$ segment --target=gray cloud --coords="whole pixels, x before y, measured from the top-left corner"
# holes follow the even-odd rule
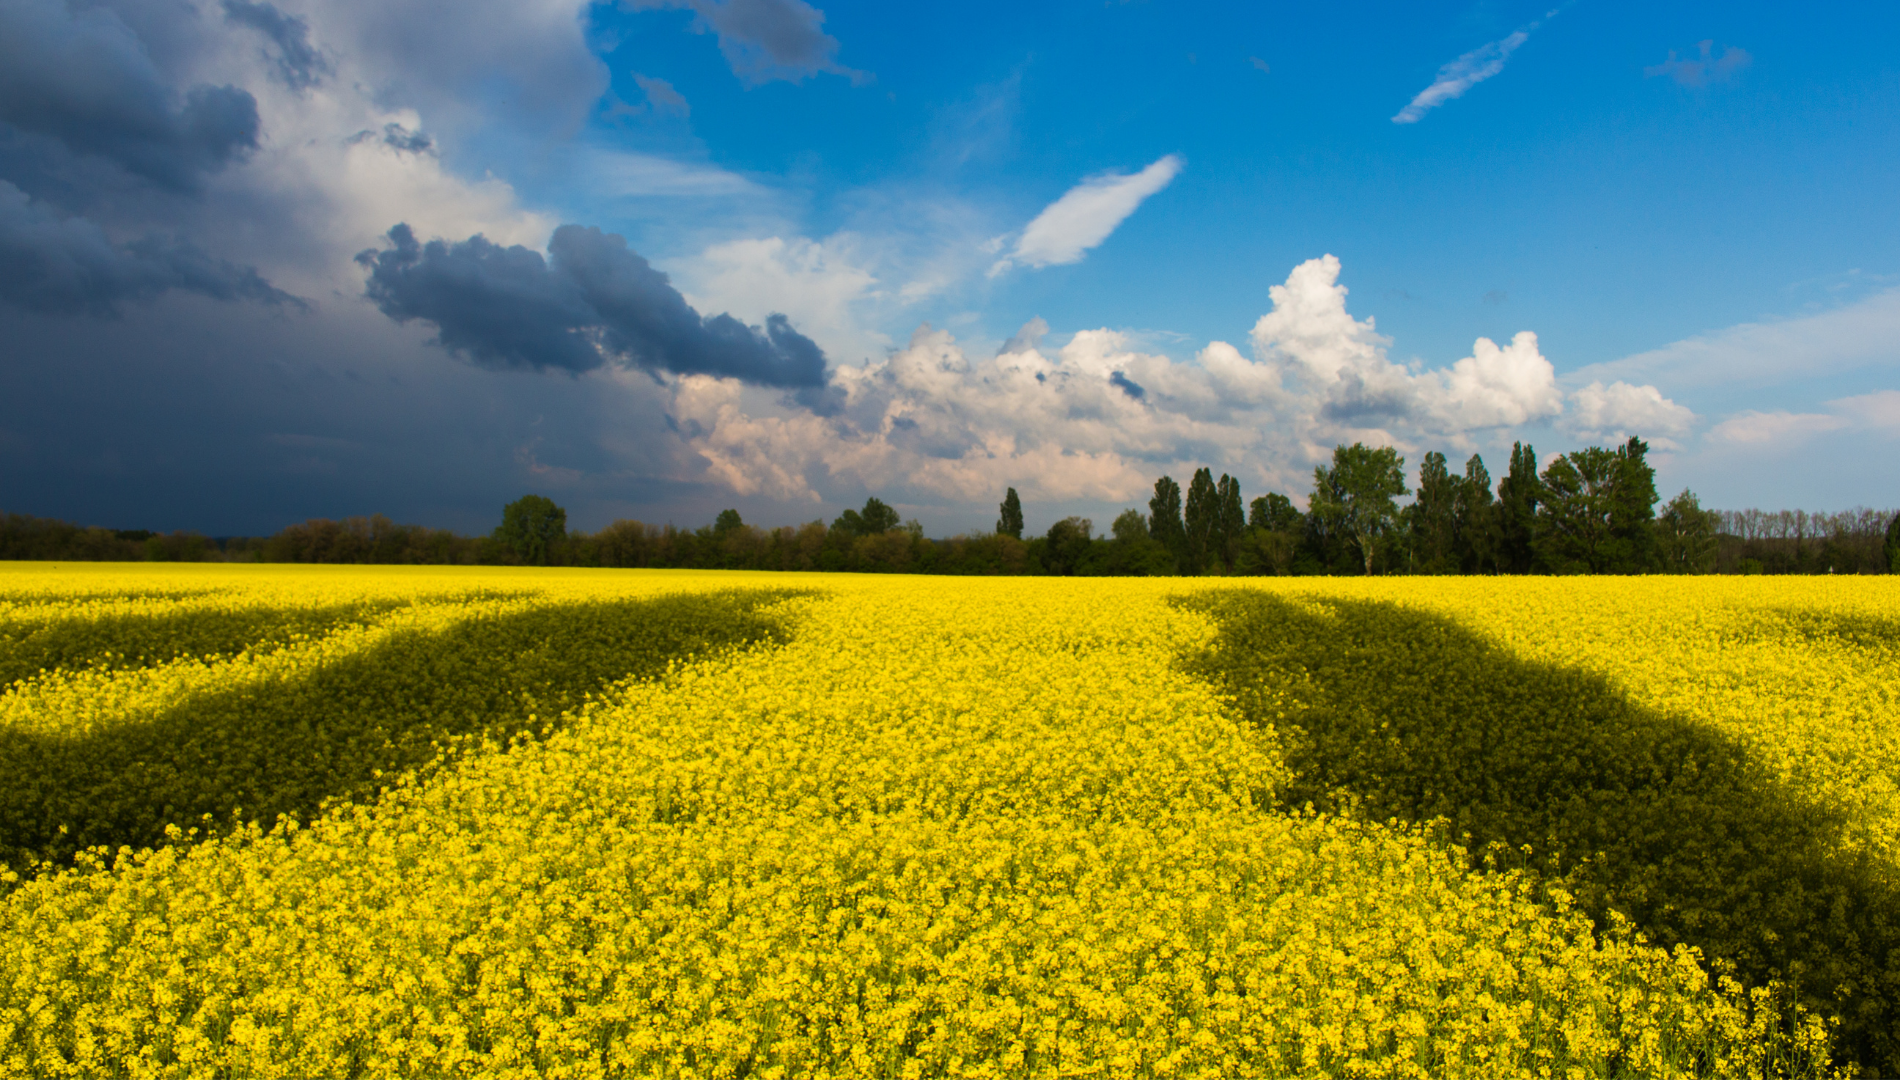
[[[270,3],[244,0],[224,0],[223,9],[228,22],[258,31],[276,46],[277,54],[272,59],[276,74],[290,88],[298,90],[309,89],[334,73],[334,66],[310,43],[308,23],[301,18],[287,15]]]
[[[614,360],[646,369],[727,377],[762,385],[790,388],[821,386],[825,381],[825,356],[817,345],[794,329],[784,315],[770,315],[763,329],[750,327],[726,314],[701,317],[648,261],[627,247],[623,238],[589,226],[563,225],[551,237],[548,257],[521,246],[501,247],[479,236],[453,243],[437,240],[422,245],[405,224],[390,229],[391,248],[361,252],[357,261],[371,270],[366,293],[386,315],[399,321],[420,319],[436,325],[439,345],[482,366],[499,369],[587,371]]]
[[[635,72],[632,77],[646,96],[649,104],[656,114],[671,114],[683,117],[690,116],[690,105],[671,83],[664,79],[648,77]]]
[[[172,289],[225,300],[248,299],[274,304],[298,301],[268,284],[255,270],[213,258],[185,240],[151,237],[125,245],[114,245],[98,225],[82,217],[58,218],[15,186],[0,179],[0,302],[39,312],[112,314],[122,302],[148,300]]]
[[[231,86],[196,85],[180,96],[164,81],[139,38],[112,12],[101,7],[72,12],[56,0],[12,0],[0,6],[0,123],[54,138],[75,152],[103,157],[161,187],[184,192],[196,191],[204,175],[218,170],[257,146],[259,120],[255,99],[247,92]]]
[[[1668,54],[1668,58],[1664,63],[1644,68],[1646,77],[1667,76],[1684,86],[1700,87],[1729,80],[1752,63],[1752,55],[1739,47],[1727,46],[1719,58],[1712,55],[1713,40],[1705,40],[1698,43],[1698,58],[1680,59],[1672,49]]]
[[[699,29],[716,33],[722,54],[739,78],[754,85],[775,80],[797,82],[820,73],[837,73],[862,83],[869,76],[840,65],[834,60],[841,43],[822,30],[825,14],[802,0],[626,0],[633,10],[686,9],[695,12]]]
[[[1121,390],[1133,400],[1143,400],[1146,395],[1146,389],[1131,380],[1122,371],[1115,371],[1110,374],[1109,382]]]

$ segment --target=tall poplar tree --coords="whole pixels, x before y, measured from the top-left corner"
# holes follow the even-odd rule
[[[1416,570],[1427,573],[1448,573],[1458,571],[1454,542],[1456,486],[1448,471],[1446,459],[1442,453],[1434,451],[1426,454],[1421,463],[1419,485],[1415,500],[1408,513]]]
[[[1886,531],[1884,548],[1887,561],[1888,572],[1892,574],[1900,574],[1900,514],[1897,514]]]
[[[1538,514],[1543,495],[1534,448],[1514,442],[1508,474],[1498,487],[1497,526],[1498,548],[1496,558],[1501,571],[1516,574],[1530,573],[1535,567]]]
[[[1245,510],[1238,480],[1224,473],[1217,484],[1217,501],[1216,530],[1218,537],[1217,547],[1223,564],[1229,571],[1233,569],[1239,543],[1246,528]]]
[[[1656,567],[1655,508],[1660,499],[1655,486],[1655,472],[1646,462],[1647,444],[1632,435],[1617,451],[1617,472],[1610,504],[1609,520],[1610,532],[1616,543],[1612,573],[1644,573]]]
[[[1454,529],[1456,560],[1461,571],[1467,573],[1484,573],[1487,567],[1496,570],[1496,509],[1489,475],[1480,455],[1474,454],[1467,462],[1463,478],[1457,482],[1454,513]]]
[[[1152,538],[1162,543],[1176,563],[1178,571],[1186,555],[1186,533],[1182,516],[1182,500],[1180,486],[1171,477],[1163,476],[1156,481],[1153,496],[1150,501],[1149,533]]]
[[[1186,573],[1199,574],[1205,569],[1217,538],[1216,530],[1218,522],[1218,491],[1210,469],[1204,466],[1195,472],[1187,492],[1184,517],[1186,540]]]
[[[996,528],[998,534],[1007,535],[1020,540],[1024,529],[1024,520],[1021,502],[1015,488],[1009,487],[1005,498],[999,507],[1000,515]]]

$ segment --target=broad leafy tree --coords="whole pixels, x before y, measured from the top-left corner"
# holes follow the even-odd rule
[[[1050,574],[1066,576],[1074,574],[1084,559],[1089,555],[1092,543],[1092,522],[1088,519],[1072,516],[1055,523],[1047,532],[1041,554],[1044,571]]]
[[[1560,572],[1639,573],[1656,568],[1654,470],[1646,464],[1647,445],[1633,437],[1615,450],[1598,447],[1585,448],[1559,457],[1545,471],[1542,478],[1544,500],[1539,517],[1538,551],[1545,565]]]
[[[1156,480],[1153,496],[1149,503],[1150,511],[1148,526],[1150,536],[1166,548],[1179,567],[1186,558],[1187,536],[1182,514],[1182,494],[1178,483],[1167,475]]]
[[[1656,520],[1656,549],[1661,568],[1668,573],[1707,573],[1715,568],[1718,548],[1719,514],[1714,511],[1704,511],[1692,491],[1685,489],[1665,506]]]
[[[1366,574],[1371,574],[1379,549],[1395,532],[1401,515],[1394,499],[1408,493],[1403,476],[1403,459],[1394,447],[1369,448],[1360,443],[1336,447],[1331,465],[1315,468],[1315,488],[1310,503],[1309,518],[1316,518],[1357,547]]]
[[[740,514],[736,509],[725,509],[718,514],[712,527],[713,534],[716,539],[723,540],[743,530],[744,524]]]
[[[833,523],[833,529],[851,537],[879,536],[899,528],[901,520],[897,511],[875,497],[870,497],[861,511],[845,510]]]
[[[1270,493],[1251,501],[1248,523],[1249,528],[1259,528],[1277,532],[1298,533],[1304,525],[1303,516],[1287,496],[1276,493]]]
[[[566,538],[566,511],[551,500],[540,495],[526,495],[504,507],[503,519],[493,536],[523,562],[532,565],[547,565],[555,551]]]
[[[1022,505],[1016,489],[1009,487],[1005,497],[999,508],[1000,514],[996,529],[997,533],[1021,539],[1024,526]]]
[[[1889,573],[1900,574],[1900,514],[1897,514],[1886,530],[1884,548]]]

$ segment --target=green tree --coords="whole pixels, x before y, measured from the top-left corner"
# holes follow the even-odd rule
[[[1620,573],[1641,573],[1654,569],[1656,564],[1655,507],[1660,500],[1655,485],[1654,469],[1646,463],[1647,444],[1632,435],[1617,451],[1617,475],[1610,505],[1610,530],[1615,543],[1612,571]]]
[[[1180,486],[1170,477],[1164,476],[1155,481],[1154,496],[1150,499],[1149,535],[1165,547],[1176,562],[1177,572],[1186,559],[1187,537],[1182,515],[1182,502]]]
[[[999,507],[1000,515],[995,531],[999,534],[1010,536],[1017,539],[1021,539],[1024,526],[1024,521],[1021,502],[1016,489],[1009,487],[1005,498]]]
[[[897,511],[875,497],[870,497],[861,511],[845,510],[833,523],[832,528],[851,538],[878,536],[899,528],[901,519]]]
[[[1224,567],[1229,570],[1233,569],[1240,541],[1246,527],[1245,512],[1238,480],[1224,473],[1216,485],[1216,510],[1213,546],[1218,553]]]
[[[1698,498],[1686,488],[1666,505],[1656,521],[1656,548],[1662,568],[1669,573],[1706,573],[1714,570],[1718,548],[1719,513],[1700,509]]]
[[[532,565],[546,565],[566,537],[566,511],[548,498],[531,493],[505,506],[501,524],[492,535],[523,562]]]
[[[1415,569],[1420,572],[1436,574],[1454,572],[1458,569],[1455,554],[1456,483],[1448,471],[1446,459],[1442,453],[1434,451],[1426,454],[1421,462],[1419,483],[1415,500],[1407,512]]]
[[[1210,469],[1203,466],[1194,473],[1187,491],[1184,511],[1185,545],[1185,557],[1184,573],[1199,574],[1205,570],[1217,538],[1216,529],[1218,521],[1218,491]]]
[[[1303,516],[1288,497],[1275,492],[1251,500],[1248,527],[1278,532],[1298,533],[1303,525]]]
[[[1539,512],[1538,552],[1542,562],[1551,569],[1563,572],[1605,573],[1620,562],[1618,544],[1612,530],[1611,515],[1621,465],[1616,453],[1601,447],[1589,447],[1560,456],[1542,474],[1543,501]]]
[[[1379,546],[1396,531],[1400,513],[1394,499],[1408,493],[1403,476],[1404,460],[1393,447],[1369,448],[1358,442],[1350,446],[1336,446],[1331,466],[1315,467],[1315,489],[1310,501],[1309,518],[1318,517],[1328,528],[1357,546],[1366,575],[1371,575]]]
[[[1111,533],[1115,540],[1127,543],[1135,543],[1150,539],[1148,525],[1145,518],[1138,510],[1131,508],[1123,511],[1116,517],[1111,527]]]
[[[1088,519],[1072,516],[1054,523],[1048,531],[1041,554],[1045,573],[1064,576],[1073,575],[1082,561],[1090,552],[1092,541],[1092,522]]]
[[[744,525],[740,513],[735,509],[727,509],[721,511],[716,518],[713,527],[713,534],[715,538],[722,540],[743,529]]]
[[[1457,481],[1454,511],[1454,550],[1459,569],[1466,573],[1484,573],[1487,567],[1496,570],[1496,511],[1489,474],[1480,455],[1474,454],[1467,462],[1463,478]]]
[[[1536,455],[1532,446],[1514,442],[1508,474],[1498,487],[1496,513],[1497,561],[1500,571],[1516,574],[1530,573],[1535,568],[1539,515],[1544,493],[1538,474]]]
[[[1886,530],[1884,548],[1889,573],[1900,574],[1900,514],[1897,514]]]

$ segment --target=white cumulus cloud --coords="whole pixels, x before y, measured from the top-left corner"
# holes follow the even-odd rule
[[[1166,187],[1182,169],[1182,158],[1171,153],[1135,174],[1103,173],[1084,180],[1046,208],[1026,226],[1010,254],[992,266],[992,276],[1015,263],[1035,268],[1079,262],[1087,251],[1099,245],[1148,198]]]
[[[1327,256],[1302,263],[1268,293],[1272,306],[1252,329],[1251,356],[1227,342],[1211,341],[1189,360],[1144,351],[1129,334],[1107,329],[1081,330],[1058,347],[1047,344],[1047,323],[1033,319],[994,356],[973,355],[947,330],[921,326],[905,345],[870,363],[837,367],[832,384],[810,409],[763,402],[761,392],[707,379],[681,380],[673,404],[674,422],[711,473],[739,493],[790,499],[844,498],[867,489],[912,505],[950,506],[984,502],[1011,485],[1033,500],[1138,504],[1163,472],[1182,478],[1201,465],[1235,474],[1247,488],[1305,495],[1313,466],[1341,442],[1391,443],[1408,454],[1507,445],[1511,428],[1561,417],[1567,402],[1533,333],[1521,332],[1504,345],[1480,337],[1469,355],[1447,366],[1421,369],[1392,361],[1373,321],[1351,316],[1337,258]],[[1582,404],[1592,423],[1651,421],[1639,434],[1678,430],[1679,409],[1650,388],[1619,385],[1585,393]]]
[[[1673,438],[1688,435],[1696,418],[1693,411],[1667,398],[1654,385],[1636,385],[1619,381],[1607,384],[1593,382],[1573,392],[1570,397],[1574,410],[1569,419],[1568,427],[1581,437],[1619,443],[1634,434],[1647,438],[1659,448],[1670,449],[1677,448]]]

